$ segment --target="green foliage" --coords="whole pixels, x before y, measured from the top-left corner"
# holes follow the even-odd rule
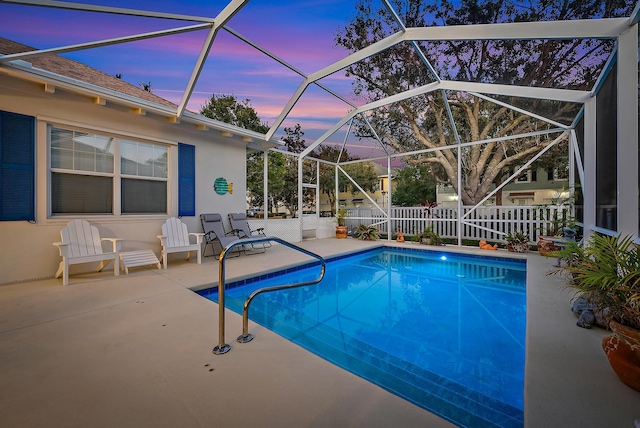
[[[375,170],[374,162],[366,161],[353,164],[345,165],[343,168],[348,175],[365,191],[372,192],[376,190],[379,182],[378,176]],[[348,191],[354,194],[360,190],[349,180],[348,182],[345,176],[345,183],[340,182],[340,191]]]
[[[268,124],[261,121],[251,103],[249,99],[238,101],[234,95],[217,95],[213,94],[205,105],[201,109],[199,113],[207,117],[250,130],[265,134],[269,129]]]
[[[320,191],[328,196],[331,208],[333,213],[336,201],[335,186],[335,168],[329,164],[320,163],[320,180],[319,187]],[[314,150],[313,157],[333,162],[350,160],[349,154],[345,151],[341,153],[340,149],[332,146],[322,145]]]
[[[374,164],[367,161],[343,166],[344,170],[350,176],[366,191],[372,192],[376,190],[378,183],[378,177],[375,171]],[[335,205],[336,198],[335,189],[335,167],[322,163],[320,166],[320,180],[319,187],[320,191],[328,196],[332,209]],[[336,162],[344,162],[358,159],[357,157],[349,155],[347,151],[342,151],[337,147],[322,145],[311,154],[314,158]],[[359,191],[341,171],[338,175],[339,185],[339,191],[343,192],[349,191],[353,194]]]
[[[431,174],[428,165],[408,165],[404,168],[394,170],[394,180],[395,186],[392,195],[392,204],[398,206],[418,206],[422,201],[429,200],[436,200],[436,193],[435,189],[437,184],[433,174]]]
[[[443,241],[440,235],[434,230],[432,225],[430,225],[419,235],[421,239],[428,239],[429,241],[429,245],[432,245],[439,246],[443,244]]]
[[[563,189],[554,193],[549,204],[540,205],[538,212],[539,218],[547,222],[540,228],[543,235],[551,236],[562,236],[564,228],[569,228],[575,230],[576,226],[576,219],[572,214],[575,208],[575,202],[578,196],[578,190],[580,186],[577,183],[574,188],[567,190]]]
[[[569,251],[575,252],[568,266],[548,273],[569,272],[572,278],[569,287],[574,289],[578,295],[583,295],[596,305],[596,312],[601,315],[605,322],[612,320],[636,329],[640,329],[640,250],[630,237],[613,237],[594,234],[589,240],[588,245],[581,251],[577,245],[553,254],[567,255]]]
[[[354,231],[354,236],[361,240],[377,240],[379,236],[378,230],[375,226],[360,224]]]
[[[283,173],[283,184],[281,192],[278,195],[280,200],[291,213],[296,213],[298,210],[298,157],[289,155],[284,155],[285,163],[285,169]],[[286,152],[297,153],[302,152],[306,147],[306,142],[303,137],[304,133],[301,128],[300,124],[296,124],[294,128],[283,128],[286,135],[280,138],[285,144]],[[303,165],[303,174],[306,176],[310,175],[309,168],[309,164],[305,162]],[[311,202],[311,197],[305,194],[303,197],[303,203],[307,203]]]
[[[525,232],[521,231],[516,231],[514,232],[512,231],[505,236],[505,241],[509,244],[527,244],[528,246],[529,238],[528,236]]]
[[[529,247],[529,238],[528,234],[522,231],[513,231],[508,233],[505,237],[506,244],[512,248],[516,252],[520,253],[528,251]]]
[[[285,136],[280,138],[285,144],[287,151],[294,153],[301,153],[306,147],[306,141],[303,139],[304,133],[301,128],[301,124],[297,124],[292,128],[284,127]]]
[[[273,207],[282,203],[290,213],[295,214],[298,210],[298,157],[286,154],[277,150],[268,151],[269,158],[269,195]],[[263,153],[252,153],[247,160],[247,187],[256,201],[262,201],[263,177]],[[285,144],[286,151],[292,153],[300,153],[306,146],[303,132],[300,125],[296,124],[294,128],[284,128],[285,134],[281,139]],[[306,160],[303,164],[303,176],[306,181],[315,180],[315,164]],[[307,204],[315,199],[312,194],[306,193],[303,196],[303,203]]]
[[[270,203],[270,210],[277,212],[280,201],[292,212],[297,212],[297,160],[276,151],[269,151],[268,156],[268,188]],[[269,128],[268,124],[261,121],[249,99],[239,100],[233,95],[217,95],[213,94],[201,109],[200,113],[207,117],[250,130],[266,134]],[[264,205],[264,152],[250,151],[247,155],[247,190],[250,196],[252,206]],[[289,151],[296,152],[303,150],[305,142],[301,137],[305,134],[300,130],[300,125],[296,125],[294,129],[285,128],[287,136],[283,138]]]
[[[547,254],[546,257],[558,258],[565,263],[566,267],[560,267],[550,270],[547,274],[554,274],[561,273],[580,266],[586,258],[585,248],[574,241],[567,241],[561,249],[556,251],[553,251]]]
[[[253,205],[263,205],[264,173],[264,152],[250,152],[247,156],[247,188]],[[286,163],[285,154],[272,151],[268,153],[268,176],[269,184],[268,189],[271,202],[271,208],[277,207],[277,203],[280,199],[279,195],[284,191],[285,183]]]
[[[347,214],[346,210],[342,209],[339,209],[337,212],[335,217],[338,224],[338,226],[345,226],[345,225]]]

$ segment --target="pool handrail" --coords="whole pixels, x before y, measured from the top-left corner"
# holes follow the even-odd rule
[[[213,348],[213,354],[220,355],[226,353],[231,349],[231,346],[225,343],[225,276],[226,256],[229,251],[240,245],[252,244],[266,242],[276,242],[303,253],[320,261],[321,265],[321,272],[319,276],[316,280],[298,283],[266,287],[256,290],[246,299],[243,309],[243,334],[236,340],[241,343],[246,343],[252,340],[253,336],[248,333],[248,314],[249,306],[253,298],[264,292],[280,290],[280,289],[291,288],[315,284],[321,281],[325,275],[326,265],[325,259],[314,253],[276,237],[270,236],[266,237],[256,237],[241,239],[233,242],[224,247],[221,252],[219,258],[219,271],[218,294],[219,316],[219,344]]]

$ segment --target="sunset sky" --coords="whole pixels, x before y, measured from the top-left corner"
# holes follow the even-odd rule
[[[227,24],[230,28],[307,74],[311,73],[348,55],[343,49],[334,47],[334,35],[355,13],[353,7],[355,0],[271,1],[252,0]],[[233,94],[240,99],[249,99],[263,121],[271,125],[302,80],[298,75],[222,29],[218,35],[188,106],[189,110],[198,111],[212,94]],[[68,53],[63,56],[82,62],[111,75],[121,74],[123,79],[135,85],[150,82],[152,91],[163,98],[179,103],[206,35],[206,30]],[[134,17],[0,3],[0,36],[38,48],[49,48],[191,25],[194,22]],[[308,90],[282,126],[290,126],[301,123],[307,139],[312,140],[334,124],[349,110],[349,106],[313,85]],[[110,0],[94,0],[81,3],[213,17],[228,3],[222,0],[138,0],[134,1]],[[321,82],[346,98],[351,99],[351,84],[340,72]],[[343,135],[333,137],[339,142]]]
[[[349,52],[335,46],[334,37],[355,15],[355,0],[250,0],[231,20],[227,26],[306,74],[310,74],[347,56]],[[233,94],[240,100],[249,99],[262,120],[271,126],[304,78],[222,29],[214,43],[187,108],[198,112],[212,94],[222,95]],[[77,60],[111,75],[120,74],[125,81],[135,85],[150,84],[153,93],[179,104],[207,34],[202,30],[193,32],[67,53],[66,57]],[[180,21],[0,3],[0,36],[40,49],[70,45],[193,25],[194,21]],[[284,136],[283,128],[301,124],[307,142],[313,142],[342,118],[352,107],[312,84],[305,92],[274,136]],[[74,2],[214,18],[227,4],[228,0],[92,0]],[[319,82],[357,105],[363,104],[363,100],[355,100],[350,81],[341,70]],[[327,140],[336,144],[344,142],[346,126]],[[373,149],[373,142],[368,142],[369,155],[380,155],[379,148]],[[349,135],[348,146],[363,145],[354,137]],[[376,9],[382,0],[372,0]],[[360,148],[360,157],[366,156]]]

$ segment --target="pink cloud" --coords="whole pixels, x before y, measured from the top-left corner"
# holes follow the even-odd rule
[[[273,123],[302,81],[302,77],[221,29],[217,36],[202,74],[188,105],[189,110],[197,111],[206,103],[212,93],[232,93],[241,99],[248,98],[263,120]],[[74,52],[67,55],[110,74],[119,73],[132,84],[149,80],[155,93],[176,103],[180,101],[207,32],[200,31]],[[307,74],[314,72],[346,56],[346,52],[333,47],[333,28],[337,28],[339,18],[329,15],[314,19],[291,20],[291,15],[297,7],[292,4],[266,4],[251,2],[230,22],[230,26]],[[41,48],[66,45],[136,34],[189,25],[194,23],[100,14],[35,7],[0,4],[0,14],[3,18],[3,36]],[[327,130],[347,113],[350,107],[312,85],[290,113],[286,123],[304,123],[309,130]],[[341,73],[336,73],[320,82],[350,99],[350,81]],[[313,5],[305,4],[307,18],[323,7],[344,4],[336,1],[316,1]],[[23,25],[27,13],[30,26]],[[164,7],[160,1],[156,10],[160,10]]]

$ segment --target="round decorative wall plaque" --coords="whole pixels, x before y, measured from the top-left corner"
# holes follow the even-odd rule
[[[213,186],[216,193],[220,195],[223,195],[227,193],[232,194],[233,190],[233,183],[228,183],[226,179],[222,177],[220,177],[215,179],[214,184]]]

